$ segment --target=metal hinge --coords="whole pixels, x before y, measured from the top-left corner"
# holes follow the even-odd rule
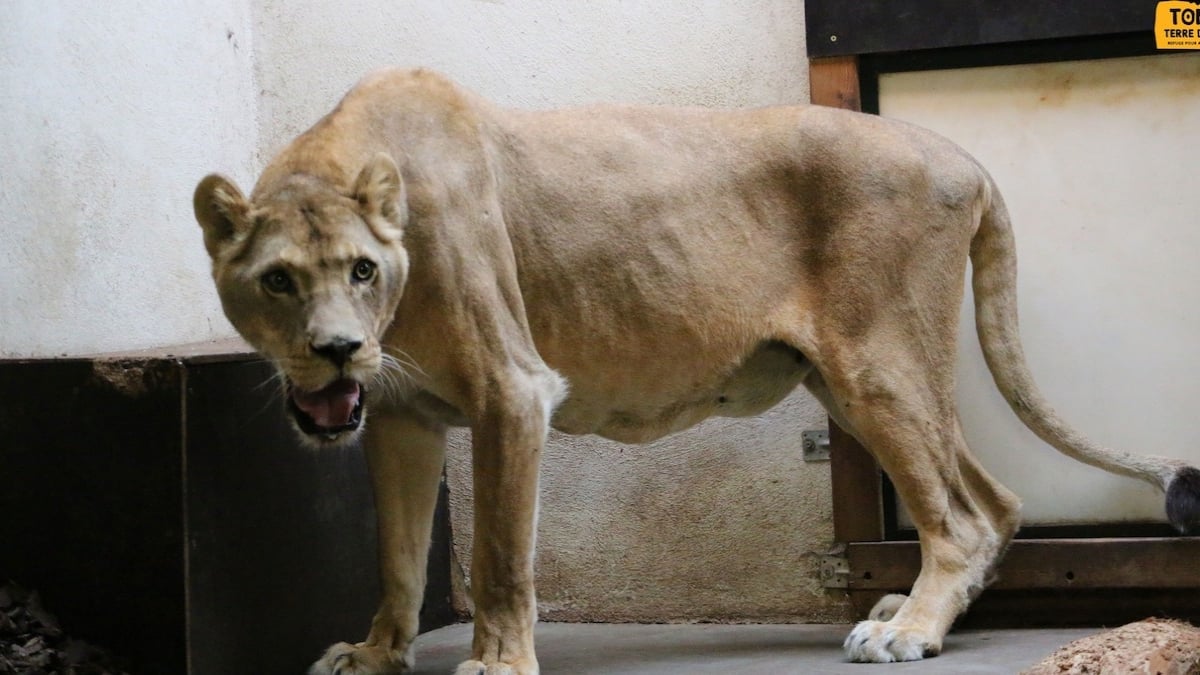
[[[830,449],[829,432],[826,430],[810,430],[802,432],[803,460],[806,462],[814,462],[829,461],[830,457]]]
[[[824,587],[847,589],[849,585],[850,568],[848,560],[844,552],[844,546],[840,549],[822,556],[820,562],[820,578]]]

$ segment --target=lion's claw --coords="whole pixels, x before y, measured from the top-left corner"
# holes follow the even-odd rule
[[[915,661],[940,653],[942,641],[916,627],[897,626],[887,622],[869,620],[858,623],[845,640],[844,646],[848,659],[853,662],[866,663],[885,663],[901,661]]]

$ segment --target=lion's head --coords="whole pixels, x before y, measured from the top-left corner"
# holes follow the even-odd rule
[[[258,351],[275,363],[284,383],[288,411],[301,436],[319,445],[345,443],[357,435],[364,418],[368,387],[383,377],[388,358],[380,342],[405,288],[409,258],[400,242],[407,214],[403,183],[393,159],[381,153],[366,163],[349,191],[307,174],[297,173],[275,180],[250,201],[226,178],[213,174],[200,181],[194,195],[194,207],[213,266],[213,275],[225,314],[242,336]]]

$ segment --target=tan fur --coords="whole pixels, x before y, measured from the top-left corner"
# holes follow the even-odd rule
[[[818,107],[786,107],[741,111],[608,107],[545,112],[500,110],[431,72],[388,70],[368,77],[267,167],[249,200],[219,176],[201,181],[194,200],[226,313],[239,331],[293,382],[313,390],[341,376],[370,385],[366,445],[379,506],[383,600],[365,643],[335,646],[312,668],[315,673],[397,673],[410,665],[446,425],[469,425],[473,432],[476,524],[472,584],[476,615],[472,657],[458,673],[535,673],[533,561],[539,455],[549,426],[631,442],[649,441],[715,415],[756,415],[803,383],[880,460],[921,532],[923,566],[911,596],[854,629],[845,646],[857,661],[910,660],[937,653],[951,623],[983,586],[1018,525],[1018,500],[975,463],[963,440],[953,400],[956,331],[968,257],[973,261],[981,340],[1002,391],[1025,421],[1057,447],[1088,461],[1165,486],[1180,463],[1122,455],[1093,446],[1056,419],[1037,393],[1021,356],[1016,324],[1014,246],[1003,206],[987,174],[963,151],[927,131],[879,118]],[[364,347],[341,369],[308,347],[329,336],[361,337]],[[268,294],[259,279],[273,265],[284,265],[298,280],[295,295]],[[378,262],[379,274],[369,288],[347,282],[351,263],[362,256]],[[344,443],[353,433],[315,443]]]

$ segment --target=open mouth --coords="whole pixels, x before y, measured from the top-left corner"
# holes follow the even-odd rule
[[[316,391],[303,391],[289,384],[288,389],[287,406],[301,432],[331,440],[343,433],[357,430],[362,422],[364,387],[354,379],[339,379]]]

